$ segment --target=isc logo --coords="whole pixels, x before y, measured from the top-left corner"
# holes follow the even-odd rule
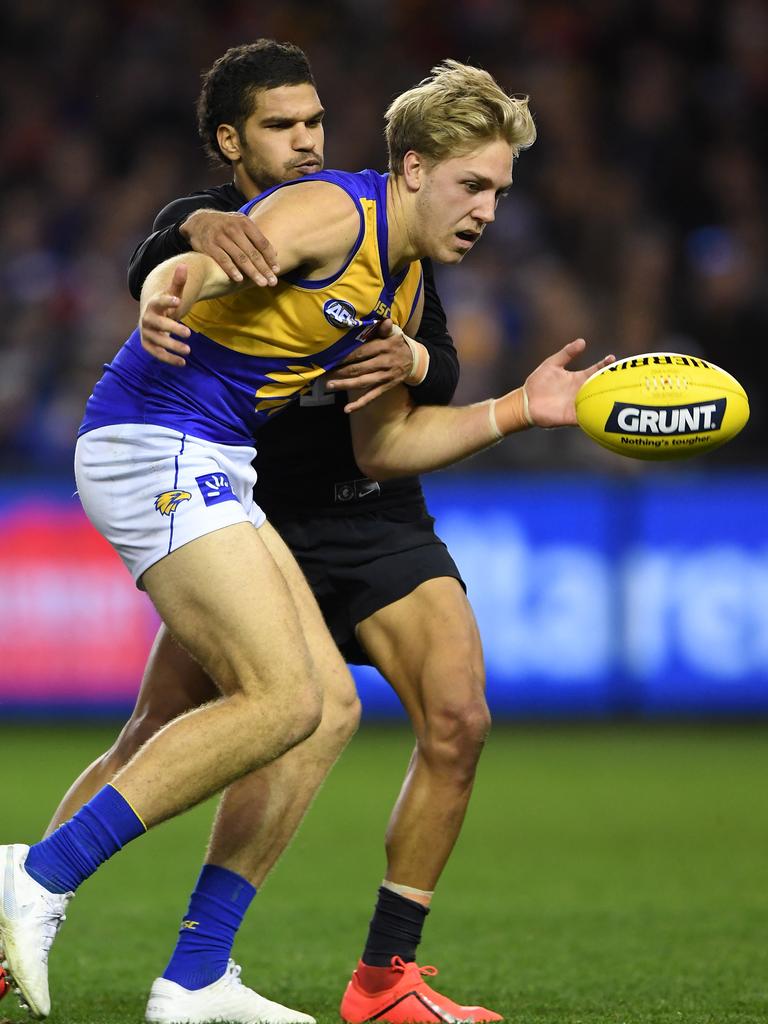
[[[326,320],[334,327],[344,330],[348,330],[362,325],[362,321],[357,318],[356,310],[352,304],[344,300],[331,298],[324,303],[323,308],[323,313]]]
[[[715,431],[720,430],[726,407],[726,399],[722,398],[703,403],[666,407],[633,405],[615,402],[605,425],[605,432],[625,434],[658,435],[681,435]]]

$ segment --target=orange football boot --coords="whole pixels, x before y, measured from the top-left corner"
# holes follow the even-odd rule
[[[479,1006],[462,1006],[430,988],[423,979],[438,974],[438,969],[432,966],[421,967],[414,962],[406,963],[398,955],[391,960],[393,979],[391,987],[372,993],[362,987],[358,973],[359,968],[364,966],[361,961],[352,976],[341,1003],[340,1015],[347,1024],[364,1024],[371,1021],[380,1021],[392,1024],[434,1024],[438,1022],[453,1024],[502,1021],[502,1017],[496,1013]]]

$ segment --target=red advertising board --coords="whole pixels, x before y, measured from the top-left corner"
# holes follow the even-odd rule
[[[25,705],[43,701],[50,705],[127,703],[133,700],[140,684],[144,663],[157,626],[157,619],[147,596],[139,592],[118,557],[86,519],[76,499],[27,494],[0,500],[0,704]]]

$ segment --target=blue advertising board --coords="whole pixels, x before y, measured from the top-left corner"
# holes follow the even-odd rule
[[[700,715],[768,713],[768,478],[764,475],[644,475],[630,479],[590,477],[432,478],[426,484],[430,509],[464,576],[483,639],[490,705],[497,714],[559,716],[692,714]],[[361,686],[372,688],[367,699],[378,707],[395,707],[384,689],[369,683],[370,673],[361,672]]]

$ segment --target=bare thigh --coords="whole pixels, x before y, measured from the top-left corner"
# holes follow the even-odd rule
[[[249,523],[239,523],[202,536],[171,553],[144,572],[143,583],[168,628],[218,686],[222,697],[175,719],[153,737],[115,778],[115,785],[148,825],[156,824],[224,788],[248,772],[275,759],[315,731],[322,716],[322,688],[304,634],[297,606],[285,577],[259,531]]]
[[[425,582],[405,597],[379,610],[358,625],[357,636],[366,651],[396,691],[410,717],[417,735],[423,734],[430,714],[448,713],[453,709],[463,708],[468,710],[474,705],[485,707],[485,685],[482,646],[473,611],[460,584],[451,577],[440,577]]]

